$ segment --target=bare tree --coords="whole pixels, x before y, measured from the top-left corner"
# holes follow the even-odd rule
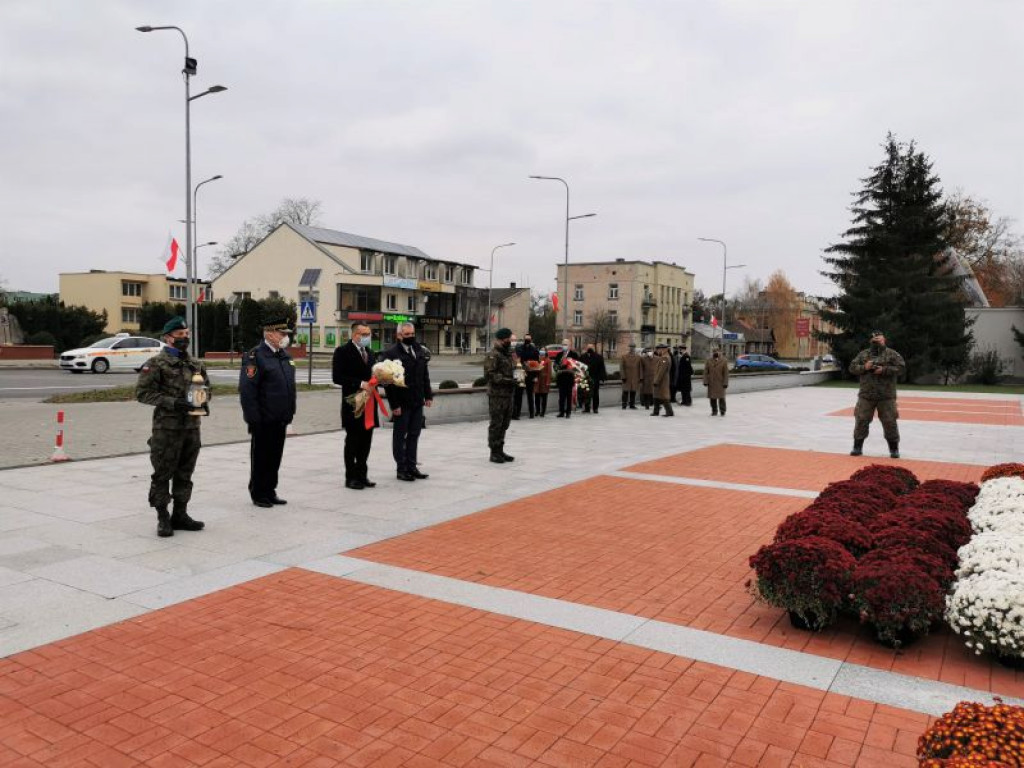
[[[599,352],[603,354],[610,341],[617,339],[619,332],[618,316],[606,310],[598,310],[591,313],[589,326],[585,334],[587,340],[595,344]]]
[[[246,253],[254,247],[282,223],[287,223],[314,226],[318,224],[323,202],[304,198],[284,198],[274,211],[244,221],[231,239],[220,248],[218,254],[209,260],[209,272],[211,278],[218,276],[232,264],[234,259]]]

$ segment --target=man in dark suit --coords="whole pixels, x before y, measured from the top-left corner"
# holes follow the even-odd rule
[[[570,359],[579,361],[579,354],[569,345],[569,339],[562,339],[563,350],[555,357],[553,366],[555,370],[559,396],[559,411],[558,418],[570,418],[573,407],[572,396],[572,391],[575,381],[575,369],[565,362]]]
[[[533,397],[535,385],[539,372],[530,365],[534,363],[539,364],[540,358],[540,350],[533,344],[532,335],[527,333],[523,342],[515,347],[515,353],[525,371],[525,387],[517,386],[514,394],[512,419],[519,419],[521,415],[523,395],[525,394],[531,419],[535,417],[535,406]]]
[[[398,326],[395,345],[384,352],[383,358],[402,362],[406,387],[390,385],[384,388],[393,414],[393,454],[397,469],[397,479],[405,481],[412,481],[429,477],[417,469],[417,456],[418,442],[424,419],[423,408],[432,406],[433,393],[429,378],[428,357],[424,349],[415,341],[415,325],[406,321]]]
[[[582,356],[581,361],[588,366],[588,375],[590,379],[591,386],[584,409],[586,413],[598,414],[600,402],[600,391],[601,385],[607,378],[607,371],[603,356],[596,351],[595,347],[592,343],[587,345],[586,350]]]
[[[263,508],[286,504],[277,494],[278,477],[286,436],[286,431],[296,412],[295,363],[285,350],[291,331],[286,317],[276,317],[263,324],[263,341],[243,355],[239,381],[239,396],[244,418],[251,436],[251,467],[249,491],[254,505]]]
[[[370,349],[372,335],[369,326],[357,322],[351,326],[351,341],[335,350],[332,363],[332,381],[342,387],[342,404],[341,409],[342,425],[346,433],[344,452],[346,487],[355,490],[373,487],[377,484],[368,479],[367,461],[371,448],[373,429],[379,425],[376,401],[372,394],[375,389],[369,382],[372,377],[373,353]],[[372,395],[365,408],[372,413],[371,427],[366,428],[364,413],[356,418],[353,406],[346,399],[363,389]]]

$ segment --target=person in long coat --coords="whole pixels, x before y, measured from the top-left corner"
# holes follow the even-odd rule
[[[711,360],[706,360],[703,375],[703,382],[707,389],[708,396],[711,406],[712,416],[717,415],[725,416],[726,410],[726,402],[725,397],[728,384],[728,363],[718,350],[714,350]]]
[[[372,336],[371,328],[363,323],[355,322],[351,329],[351,341],[335,349],[332,362],[332,381],[341,386],[342,394],[341,410],[342,426],[346,434],[344,446],[345,488],[356,490],[375,487],[376,483],[368,479],[367,461],[371,450],[373,430],[380,425],[377,403],[371,393],[377,388],[369,383],[373,377],[372,368],[374,360],[370,348]],[[372,413],[372,425],[367,429],[365,413],[356,418],[354,406],[346,399],[364,389],[372,395],[365,408]]]
[[[541,367],[538,371],[534,383],[534,408],[535,412],[538,417],[544,417],[546,413],[547,403],[551,385],[552,367],[551,359],[545,354],[539,361]]]
[[[652,351],[648,350],[642,356],[641,374],[642,378],[640,390],[642,403],[646,409],[650,409],[653,404],[654,399],[653,394],[653,383],[654,375],[657,364]]]
[[[622,409],[630,408],[636,410],[636,395],[641,383],[641,358],[636,353],[636,345],[631,343],[627,354],[622,357],[619,368],[622,387]]]
[[[655,363],[653,373],[652,387],[654,402],[654,409],[651,416],[658,416],[662,407],[664,407],[666,417],[674,416],[672,405],[670,384],[671,376],[671,361],[668,344],[659,344],[656,348],[656,352],[653,358]]]
[[[680,395],[682,405],[688,407],[692,405],[692,378],[694,371],[691,359],[685,346],[681,346],[679,354],[676,375],[676,387]]]

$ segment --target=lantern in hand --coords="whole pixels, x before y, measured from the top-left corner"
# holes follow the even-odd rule
[[[203,377],[199,372],[193,374],[189,388],[186,396],[188,401],[192,405],[192,409],[188,415],[195,416],[203,416],[209,414],[209,407],[207,404],[209,400],[209,388],[206,384]]]

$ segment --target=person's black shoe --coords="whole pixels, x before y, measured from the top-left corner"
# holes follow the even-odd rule
[[[900,458],[899,447],[899,441],[887,441],[890,452],[890,457],[894,459]]]
[[[366,488],[372,488],[376,486],[376,482],[364,478],[359,482]]]
[[[274,505],[285,505],[289,502],[279,497],[275,494],[270,500]]]
[[[195,531],[201,531],[205,526],[203,522],[192,519],[187,513],[185,505],[175,503],[170,520],[172,528],[176,530]]]
[[[512,462],[514,461],[514,457],[505,453],[502,451],[500,454],[502,458],[505,462]]]
[[[429,474],[420,472],[419,470],[414,470],[409,473],[414,478],[418,480],[427,479],[429,476]]]
[[[404,481],[408,481],[410,482],[415,481],[416,477],[412,474],[407,472],[397,472],[397,479]]]
[[[637,406],[633,405],[631,405],[630,404],[629,409],[637,409]]]
[[[252,502],[255,506],[262,508],[271,508],[274,506],[272,501],[263,499],[253,499]]]
[[[165,506],[157,508],[158,518],[158,522],[157,535],[160,537],[169,537],[174,535],[174,531],[171,523],[170,514]]]
[[[505,460],[502,454],[498,453],[492,452],[490,456],[490,461],[494,463],[505,463]]]
[[[565,416],[565,414],[560,412],[557,416],[557,418],[564,418]]]
[[[345,487],[350,489],[357,490],[362,490],[366,487],[363,482],[358,480],[347,480],[345,483]]]

